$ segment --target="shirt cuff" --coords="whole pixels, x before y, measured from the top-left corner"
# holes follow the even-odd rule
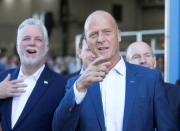
[[[76,104],[80,104],[83,100],[87,92],[87,89],[86,92],[79,92],[76,87],[76,81],[75,84],[73,86],[75,97]]]

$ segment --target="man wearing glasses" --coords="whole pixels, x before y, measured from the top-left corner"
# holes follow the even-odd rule
[[[143,66],[148,68],[155,69],[156,67],[156,59],[151,48],[147,43],[143,42],[133,42],[135,43],[130,44],[128,48],[127,49],[126,60],[131,63],[134,64]],[[180,124],[180,87],[170,83],[164,83],[164,87],[166,91],[169,103],[169,105],[175,116],[176,120],[179,126]]]
[[[152,50],[148,44],[144,42],[135,42],[131,44],[130,44],[127,50],[126,60],[131,63],[134,64],[140,65],[146,67],[153,69],[156,67],[156,59],[154,55],[153,54]]]

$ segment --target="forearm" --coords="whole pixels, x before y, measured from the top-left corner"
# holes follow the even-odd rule
[[[57,108],[54,114],[53,123],[52,122],[53,131],[59,131],[65,129],[67,130],[69,127],[69,130],[71,130],[75,129],[78,123],[80,107],[82,105],[76,104],[74,94],[73,88],[71,88],[71,89],[67,91],[64,97]]]

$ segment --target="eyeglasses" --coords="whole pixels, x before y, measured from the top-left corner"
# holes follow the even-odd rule
[[[139,55],[136,55],[132,56],[132,60],[135,61],[139,61],[143,58],[146,60],[148,60],[154,57],[153,55],[149,54],[144,54],[143,56]]]

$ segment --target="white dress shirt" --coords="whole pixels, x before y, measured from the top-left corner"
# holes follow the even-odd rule
[[[124,110],[125,102],[125,98],[126,76],[126,68],[125,63],[122,57],[121,56],[121,60],[111,69],[102,82],[100,82],[100,88],[102,99],[103,109],[105,122],[105,126],[107,131],[122,131],[123,125]],[[76,102],[77,104],[81,103],[81,102],[85,96],[86,93],[81,93],[77,91],[75,84],[74,85],[74,90]]]
[[[33,75],[29,76],[25,76],[22,71],[22,69],[20,66],[19,76],[18,74],[18,79],[23,79],[25,84],[27,85],[27,87],[23,89],[27,90],[19,96],[15,97],[13,97],[12,104],[12,108],[11,121],[11,125],[12,129],[14,127],[22,112],[28,99],[32,92],[32,91],[34,88],[39,77],[43,70],[45,66],[46,65],[42,65],[41,68],[36,71]]]

